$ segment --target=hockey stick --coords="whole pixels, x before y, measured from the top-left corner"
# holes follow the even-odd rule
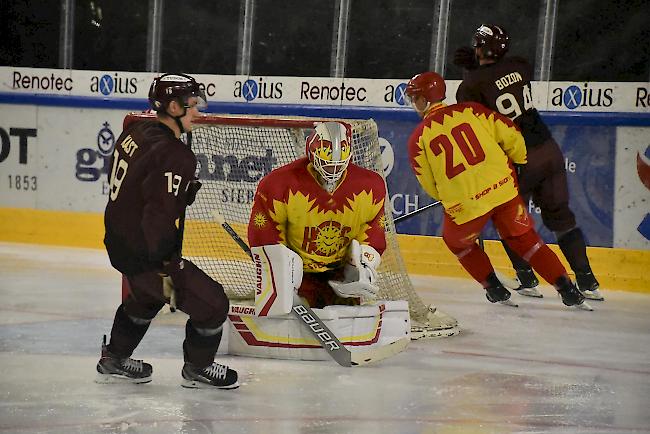
[[[304,304],[298,295],[294,291],[293,298],[292,314],[297,317],[300,321],[319,342],[332,358],[340,365],[346,367],[365,365],[390,357],[404,350],[410,341],[408,337],[401,338],[385,346],[352,352],[345,347],[336,336],[313,311],[310,307]],[[213,217],[249,257],[253,259],[251,249],[217,210],[212,210]]]
[[[394,219],[394,223],[396,223],[402,220],[407,219],[427,209],[438,205],[441,204],[441,201],[437,201],[432,203],[415,210],[409,213],[400,216]]]

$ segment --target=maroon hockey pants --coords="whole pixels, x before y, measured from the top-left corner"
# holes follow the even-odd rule
[[[225,322],[230,304],[222,286],[189,261],[184,260],[184,268],[180,271],[182,286],[176,286],[177,308],[190,316],[186,326],[186,338],[183,345],[185,361],[201,367],[211,365],[221,338],[221,333],[209,336],[202,336],[196,329],[217,329]],[[110,350],[121,357],[129,357],[140,342],[149,327],[149,323],[134,322],[132,318],[144,320],[152,320],[168,300],[163,296],[163,279],[157,272],[148,272],[122,278],[123,301],[116,313],[111,335]]]

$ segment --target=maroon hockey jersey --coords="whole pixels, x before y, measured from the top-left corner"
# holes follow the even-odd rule
[[[116,143],[111,165],[109,196],[105,212],[105,243],[112,265],[121,272],[128,275],[160,268],[162,261],[179,252],[179,236],[176,221],[185,209],[189,182],[195,179],[196,158],[192,151],[180,140],[176,138],[172,130],[156,120],[144,120],[130,124],[123,132]]]
[[[541,144],[552,136],[534,106],[531,89],[531,82],[533,75],[532,67],[526,60],[520,57],[505,57],[497,62],[480,66],[478,69],[465,71],[464,78],[457,91],[456,96],[457,102],[478,102],[510,118],[520,129],[528,148]]]

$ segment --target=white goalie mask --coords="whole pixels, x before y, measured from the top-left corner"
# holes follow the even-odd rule
[[[324,122],[316,125],[315,130],[306,138],[306,153],[313,166],[316,171],[322,178],[326,184],[333,185],[342,177],[346,170],[352,154],[351,145],[351,134],[349,128],[338,122]]]

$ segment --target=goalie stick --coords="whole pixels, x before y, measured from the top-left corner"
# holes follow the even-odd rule
[[[292,314],[297,317],[300,321],[319,342],[329,355],[340,365],[346,367],[366,365],[392,356],[404,350],[410,341],[408,337],[401,338],[387,345],[358,351],[349,351],[313,311],[310,307],[303,304],[299,296],[294,291],[293,298]],[[216,209],[212,213],[214,218],[248,256],[253,260],[251,249]]]

